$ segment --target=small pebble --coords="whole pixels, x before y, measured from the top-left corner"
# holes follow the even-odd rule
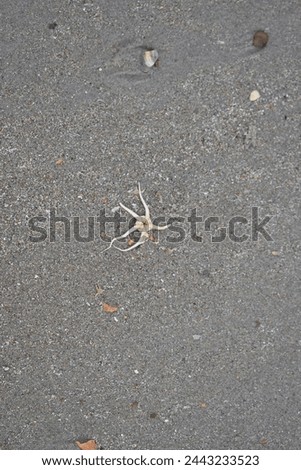
[[[267,32],[260,30],[258,31],[256,31],[253,36],[253,46],[259,49],[261,49],[265,47],[267,45],[269,37]]]
[[[251,92],[250,97],[250,101],[253,101],[251,102],[258,100],[260,97],[260,95],[258,91],[256,90],[255,90]]]
[[[274,256],[280,256],[280,252],[276,251],[272,251],[271,254]]]
[[[53,30],[58,26],[56,22],[54,22],[49,24],[48,23],[48,28],[52,30]]]

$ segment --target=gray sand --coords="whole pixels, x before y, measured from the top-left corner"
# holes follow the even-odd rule
[[[1,128],[2,218],[1,373],[2,395],[1,444],[4,449],[75,449],[75,441],[95,438],[104,449],[300,449],[300,324],[298,282],[300,231],[298,221],[300,134],[300,0],[248,1],[120,1],[1,1],[1,57],[2,111]],[[184,217],[185,241],[171,244],[168,231],[160,233],[159,245],[151,241],[125,254],[114,249],[100,254],[107,245],[98,235],[92,242],[65,241],[58,223],[56,241],[31,242],[29,220],[35,216],[48,217],[51,207],[61,216],[82,218],[84,235],[87,216],[96,216],[102,208],[109,214],[121,202],[141,214],[143,208],[135,192],[139,180],[153,216]],[[251,233],[251,207],[259,207],[259,219],[272,216],[266,227],[273,241],[259,235],[257,240],[213,242],[201,223],[203,242],[192,241],[188,217],[194,208],[202,218],[219,217],[216,233],[234,216],[247,217],[248,223],[237,227],[237,233]],[[158,49],[160,66],[147,70],[142,61],[144,49]],[[267,47],[257,51],[252,45],[252,34],[260,28],[270,33]],[[118,307],[116,314],[103,312],[102,302]],[[262,97],[253,103],[248,98],[257,89]],[[96,295],[96,286],[104,290]]]

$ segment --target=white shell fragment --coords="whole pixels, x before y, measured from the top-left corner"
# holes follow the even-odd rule
[[[256,90],[255,90],[251,92],[250,97],[250,101],[253,101],[251,102],[258,100],[260,97],[260,95],[258,91]]]
[[[147,67],[153,67],[156,63],[159,57],[158,51],[156,50],[148,50],[144,52],[144,62]]]

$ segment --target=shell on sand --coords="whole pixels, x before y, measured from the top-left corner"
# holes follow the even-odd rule
[[[157,61],[159,57],[158,51],[156,50],[148,50],[144,52],[144,62],[147,67],[153,67]]]
[[[256,90],[255,90],[251,92],[250,97],[250,101],[255,101],[259,99],[260,97],[260,95],[258,91]]]

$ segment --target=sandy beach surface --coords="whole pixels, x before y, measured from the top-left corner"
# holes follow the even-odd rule
[[[95,439],[99,448],[110,449],[300,449],[300,221],[300,186],[300,0],[278,1],[158,0],[150,1],[15,0],[1,3],[1,386],[2,392],[1,445],[2,449],[76,449],[76,441]],[[103,226],[104,214],[114,220],[127,213],[117,209],[120,202],[139,215],[145,213],[136,188],[139,181],[152,217],[162,223],[172,222],[172,228],[153,234],[147,242],[131,251],[105,250],[114,230],[112,221]],[[252,38],[257,30],[269,33],[265,48],[253,47]],[[159,60],[152,68],[144,65],[144,52],[157,50]],[[133,240],[115,241],[116,247],[130,248],[138,237]],[[128,229],[128,219],[119,226],[121,235]]]

